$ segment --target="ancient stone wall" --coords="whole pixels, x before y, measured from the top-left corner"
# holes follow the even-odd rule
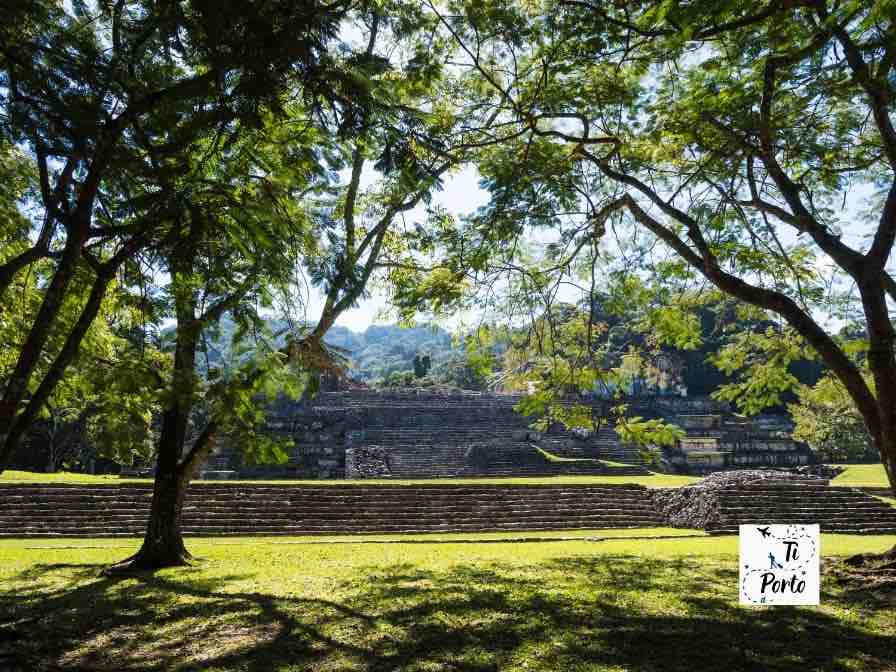
[[[266,432],[293,442],[286,465],[255,465],[247,463],[236,446],[224,443],[209,460],[200,474],[207,478],[225,478],[229,475],[245,478],[332,478],[457,476],[504,474],[597,473],[601,467],[593,461],[599,459],[632,464],[659,464],[659,453],[647,459],[640,447],[622,443],[612,426],[605,426],[595,435],[578,436],[555,427],[542,437],[528,429],[529,420],[513,411],[519,396],[488,393],[408,389],[323,392],[311,401],[294,402],[283,400],[270,410]],[[790,440],[787,417],[774,416],[746,419],[732,415],[727,405],[708,398],[660,398],[627,400],[631,414],[663,418],[684,428],[688,435],[677,448],[664,451],[664,463],[675,469],[697,472],[744,466],[793,466],[809,462],[809,451]],[[607,400],[576,398],[566,402],[591,404],[599,413],[607,413]],[[578,464],[559,463],[538,450],[560,457],[582,461]]]

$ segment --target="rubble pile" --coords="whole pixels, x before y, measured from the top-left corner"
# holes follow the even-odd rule
[[[372,446],[356,446],[346,450],[346,478],[387,478],[392,476],[388,458],[388,450],[384,447],[370,445]]]
[[[811,475],[821,477],[830,480],[835,478],[845,471],[845,467],[833,465],[819,464],[813,464],[794,468],[791,472],[803,475]]]
[[[824,480],[817,476],[788,471],[770,470],[743,470],[713,473],[695,484],[678,488],[659,489],[652,491],[653,505],[672,527],[705,529],[720,519],[719,508],[721,491],[767,480],[779,482],[784,480],[807,481],[817,481]]]

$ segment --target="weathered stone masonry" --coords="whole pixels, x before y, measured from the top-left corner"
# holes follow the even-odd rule
[[[313,400],[300,402],[282,401],[269,412],[268,431],[295,443],[286,465],[246,465],[238,448],[224,440],[202,470],[202,477],[368,478],[500,475],[545,475],[567,473],[644,473],[645,451],[637,446],[622,443],[612,426],[604,426],[593,436],[582,437],[556,428],[544,435],[529,429],[530,421],[512,410],[520,398],[512,395],[404,389],[324,392]],[[808,449],[789,438],[790,426],[787,416],[761,416],[750,420],[734,415],[726,405],[707,398],[656,397],[627,400],[630,412],[645,417],[660,417],[681,426],[688,434],[675,448],[653,453],[652,465],[672,471],[700,472],[751,466],[796,466],[811,461]],[[609,401],[575,402],[592,404],[605,415]],[[558,462],[547,459],[540,449],[575,462]],[[632,466],[611,468],[595,460],[610,460]]]

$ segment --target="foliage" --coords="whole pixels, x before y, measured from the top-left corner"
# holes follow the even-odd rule
[[[413,371],[407,370],[405,371],[394,371],[389,374],[382,384],[385,387],[410,387],[415,385],[415,374]]]
[[[686,434],[683,430],[676,426],[657,419],[644,419],[638,416],[625,417],[615,424],[616,430],[622,440],[628,442],[661,446],[673,446]]]
[[[679,428],[659,420],[645,420],[627,415],[625,405],[617,400],[632,390],[636,380],[650,376],[655,369],[636,349],[616,338],[608,323],[595,321],[596,310],[584,311],[565,304],[533,321],[527,332],[515,335],[505,356],[506,366],[511,373],[503,380],[508,388],[524,392],[524,397],[516,408],[521,414],[537,417],[534,426],[544,432],[555,422],[569,429],[581,429],[595,434],[605,425],[614,424],[624,440],[644,445],[671,445],[684,434]],[[599,399],[606,399],[605,403],[593,403]]]
[[[824,460],[839,462],[853,460],[879,460],[879,455],[873,445],[863,420],[842,384],[831,375],[826,375],[813,386],[800,386],[798,402],[787,406],[795,422],[793,438],[806,443]]]
[[[742,342],[746,352],[764,350],[770,359],[742,361],[755,379],[735,381],[719,392],[751,412],[779,402],[796,381],[789,369],[806,347],[814,352],[849,393],[896,480],[896,429],[891,406],[896,392],[896,342],[888,304],[896,295],[896,285],[887,266],[896,240],[896,138],[889,103],[896,94],[895,27],[891,1],[786,3],[674,2],[596,3],[578,2],[519,3],[505,11],[495,3],[457,2],[448,10],[432,2],[429,7],[459,46],[459,64],[478,84],[467,89],[467,98],[501,119],[501,132],[479,148],[476,159],[491,200],[453,235],[443,235],[444,265],[459,276],[475,278],[487,303],[502,287],[516,319],[548,312],[561,291],[573,286],[588,303],[596,287],[620,276],[637,306],[639,282],[654,286],[667,297],[650,320],[662,337],[692,347],[696,329],[663,305],[671,298],[718,290],[779,323],[769,342],[780,337],[781,345]],[[858,318],[867,341],[871,386],[830,325]],[[732,373],[740,368],[735,344],[719,355],[721,364]],[[803,340],[797,345],[785,326]]]
[[[240,135],[283,113],[285,92],[299,90],[298,100],[319,113],[323,90],[334,114],[348,111],[347,93],[357,94],[356,88],[334,67],[327,54],[347,7],[273,2],[257,7],[241,3],[161,3],[135,2],[64,3],[40,1],[14,4],[0,33],[0,104],[3,108],[2,147],[14,146],[28,156],[36,187],[29,189],[22,217],[4,221],[2,235],[6,239],[9,223],[20,232],[15,244],[0,253],[0,294],[38,272],[41,277],[5,354],[12,366],[3,370],[3,390],[0,399],[0,469],[20,442],[74,362],[117,274],[138,278],[179,231],[174,221],[192,196],[184,178],[196,174],[197,152],[209,150],[207,160],[227,152]],[[5,189],[0,207],[7,211],[9,192]],[[203,183],[206,196],[215,189]],[[4,148],[3,170],[9,169]],[[19,180],[9,179],[14,191]],[[242,205],[251,212],[252,200]]]
[[[372,325],[362,332],[353,332],[344,327],[333,326],[328,333],[324,341],[346,349],[351,362],[348,370],[352,377],[365,382],[388,378],[393,372],[414,370],[414,360],[428,357],[431,365],[423,375],[440,377],[456,352],[451,340],[451,335],[435,324],[421,324],[404,328],[398,325],[378,325]]]
[[[789,370],[791,364],[795,361],[812,357],[813,353],[805,348],[803,341],[792,329],[781,329],[770,327],[763,333],[745,332],[737,335],[711,358],[712,363],[727,375],[737,374],[736,380],[719,388],[714,395],[721,400],[737,401],[742,411],[748,414],[755,414],[768,407],[781,403],[783,393],[793,390],[798,386],[798,380]]]
[[[422,378],[426,376],[431,366],[431,358],[429,354],[422,355],[416,354],[413,361],[414,371],[414,378]]]

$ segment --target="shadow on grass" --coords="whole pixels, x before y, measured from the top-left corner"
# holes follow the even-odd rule
[[[458,565],[434,572],[406,564],[356,569],[338,587],[339,600],[240,592],[228,588],[246,576],[204,577],[200,568],[139,577],[97,577],[97,565],[39,565],[15,577],[18,595],[0,588],[0,670],[104,670],[235,669],[255,671],[283,669],[448,670],[478,671],[506,669],[738,670],[887,670],[894,664],[893,602],[857,593],[825,591],[823,604],[863,611],[861,618],[845,621],[826,610],[801,608],[741,609],[735,603],[736,573],[719,564],[702,565],[694,558],[663,560],[623,556],[561,558],[522,568],[499,564]],[[869,620],[889,623],[889,631],[864,626]]]

